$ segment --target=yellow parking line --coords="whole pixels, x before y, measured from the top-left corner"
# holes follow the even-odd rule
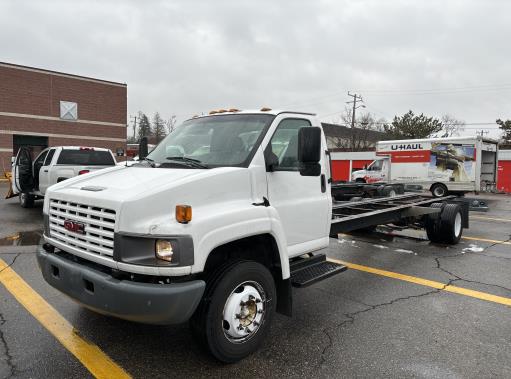
[[[470,240],[485,242],[495,243],[496,244],[511,245],[511,242],[507,241],[498,240],[488,239],[477,237],[462,236],[461,238],[463,239]]]
[[[508,298],[468,289],[430,280],[421,278],[398,273],[352,263],[336,259],[329,258],[330,261],[344,265],[351,269],[362,271],[378,275],[413,283],[424,286],[435,288],[440,290],[454,293],[487,301],[501,304],[511,306],[511,298]]]
[[[511,222],[511,219],[493,218],[490,217],[476,216],[471,215],[470,218],[471,219],[487,220],[494,221]]]
[[[112,360],[96,345],[79,336],[78,333],[68,321],[64,318],[48,303],[36,292],[13,270],[0,258],[0,281],[5,287],[26,309],[30,313],[69,351],[97,378],[130,378],[131,376]]]

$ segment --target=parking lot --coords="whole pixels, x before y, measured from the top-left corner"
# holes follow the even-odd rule
[[[0,377],[49,377],[58,378],[99,376],[110,377],[270,377],[419,377],[423,378],[494,377],[511,377],[511,196],[484,196],[490,208],[488,212],[471,212],[470,226],[457,246],[431,245],[422,234],[394,236],[382,229],[370,234],[341,235],[338,240],[331,239],[328,256],[346,263],[350,270],[308,288],[295,290],[293,318],[276,315],[269,338],[257,353],[235,365],[221,365],[204,352],[193,339],[187,325],[161,327],[137,324],[101,316],[80,307],[45,283],[38,269],[35,254],[42,227],[41,201],[32,209],[21,209],[17,199],[0,200]],[[0,184],[2,197],[8,187],[5,182]]]

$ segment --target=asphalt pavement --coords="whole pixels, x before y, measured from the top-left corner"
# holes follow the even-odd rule
[[[307,288],[294,290],[294,317],[276,315],[268,340],[259,351],[241,362],[230,365],[220,364],[203,351],[194,340],[186,324],[175,326],[151,326],[132,323],[95,314],[79,306],[44,282],[37,266],[35,252],[42,228],[41,201],[32,209],[22,209],[16,199],[0,200],[0,258],[73,327],[73,334],[97,346],[98,350],[135,378],[194,377],[375,377],[461,378],[511,377],[511,196],[486,196],[490,212],[471,212],[471,225],[458,246],[431,245],[420,232],[405,236],[390,236],[384,228],[374,233],[343,235],[331,241],[327,256],[350,263],[350,270]],[[53,378],[92,377],[91,371],[24,306],[4,285],[0,284],[0,378],[20,378],[49,377]],[[6,185],[0,182],[0,193],[5,193]]]

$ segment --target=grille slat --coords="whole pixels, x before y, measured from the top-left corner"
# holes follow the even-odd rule
[[[116,213],[114,210],[88,205],[76,203],[72,203],[64,200],[50,199],[49,220],[50,237],[58,240],[68,246],[81,252],[112,259],[113,255],[114,241],[114,233]],[[84,234],[77,233],[64,228],[64,223],[67,219],[76,222],[84,224]]]

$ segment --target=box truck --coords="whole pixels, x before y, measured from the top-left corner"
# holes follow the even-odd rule
[[[418,184],[431,191],[434,197],[441,197],[451,193],[459,193],[486,191],[495,191],[497,179],[497,165],[498,141],[478,136],[476,137],[460,137],[381,141],[377,143],[376,151],[377,159],[363,169],[352,173],[352,181],[367,183],[375,183],[382,182],[395,183]]]

